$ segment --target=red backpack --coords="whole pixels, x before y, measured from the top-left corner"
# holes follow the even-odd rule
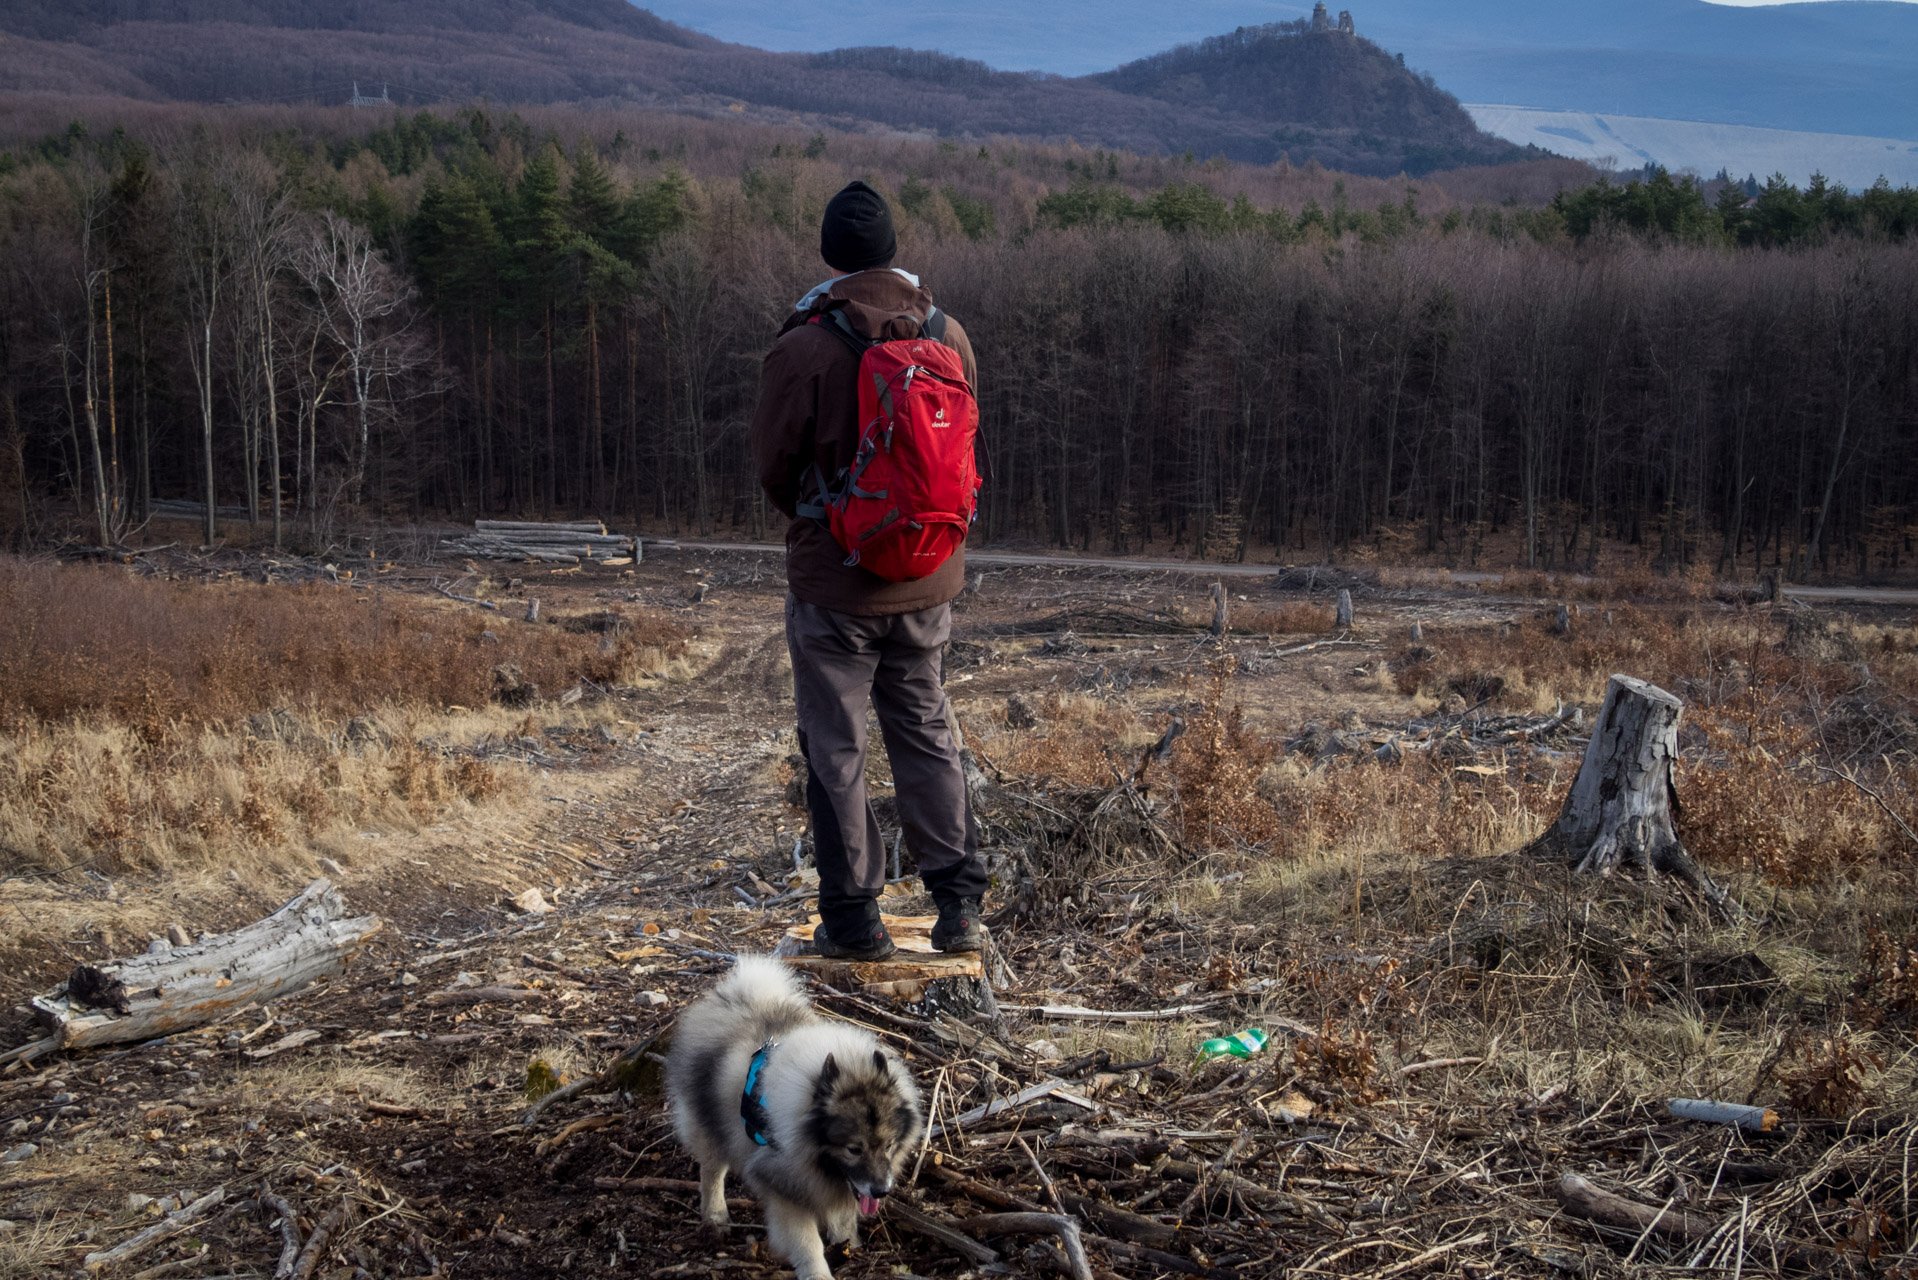
[[[859,355],[859,440],[853,461],[828,483],[816,463],[813,472],[819,497],[796,508],[800,515],[820,520],[849,554],[846,564],[859,566],[890,582],[923,579],[943,565],[963,542],[976,516],[980,482],[973,453],[978,424],[977,404],[958,353],[941,341],[946,317],[934,307],[916,338],[885,341],[868,340],[854,332],[842,309],[823,313],[810,319],[846,341]]]

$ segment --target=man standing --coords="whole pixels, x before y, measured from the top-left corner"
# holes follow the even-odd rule
[[[894,583],[850,559],[823,521],[798,514],[801,504],[819,504],[821,478],[837,476],[852,463],[860,436],[857,344],[812,321],[837,310],[858,341],[873,342],[935,336],[959,355],[968,384],[977,385],[973,351],[959,323],[935,314],[930,293],[910,274],[891,267],[897,246],[889,207],[877,191],[856,180],[829,201],[822,225],[821,254],[834,276],[801,299],[766,357],[751,436],[759,480],[773,505],[789,517],[785,623],[794,674],[799,746],[808,766],[806,792],[820,880],[817,950],[826,957],[875,960],[895,952],[878,910],[887,852],[865,788],[867,703],[875,709],[892,770],[906,843],[940,912],[931,943],[941,951],[978,950],[984,942],[979,917],[986,879],[968,806],[956,722],[943,689],[942,652],[951,630],[950,602],[965,584],[963,546],[928,576]]]

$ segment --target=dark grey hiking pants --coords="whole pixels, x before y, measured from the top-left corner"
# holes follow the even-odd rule
[[[959,736],[943,686],[943,648],[951,629],[950,605],[878,618],[847,615],[796,600],[787,595],[786,628],[794,675],[799,744],[808,766],[807,795],[820,880],[820,912],[827,926],[857,926],[872,918],[885,878],[886,847],[865,786],[868,699],[876,712],[891,767],[906,844],[930,893],[939,901],[983,895],[988,880],[980,859],[959,757]]]

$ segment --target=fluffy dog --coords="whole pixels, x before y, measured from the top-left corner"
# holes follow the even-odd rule
[[[727,1223],[725,1176],[735,1168],[763,1205],[771,1248],[794,1266],[798,1280],[830,1280],[825,1243],[856,1243],[857,1217],[875,1213],[909,1158],[923,1122],[918,1091],[904,1066],[864,1029],[818,1017],[787,966],[767,956],[741,956],[734,970],[679,1018],[667,1064],[667,1092],[676,1132],[700,1165],[702,1218],[717,1227]]]

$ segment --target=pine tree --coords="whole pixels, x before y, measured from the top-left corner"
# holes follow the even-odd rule
[[[664,237],[688,224],[692,217],[692,183],[680,170],[670,168],[652,183],[636,188],[625,204],[608,246],[623,259],[636,265],[644,263],[651,247]]]
[[[412,223],[410,239],[421,276],[431,296],[446,310],[471,315],[484,310],[495,300],[505,245],[491,213],[471,182],[461,175],[426,188]]]
[[[574,171],[567,193],[568,210],[572,227],[577,233],[590,237],[601,245],[606,245],[621,213],[621,200],[613,181],[601,165],[590,141],[582,140],[575,152]]]
[[[507,278],[513,289],[515,308],[520,318],[534,322],[539,329],[544,390],[545,455],[540,490],[544,510],[554,509],[558,495],[557,478],[555,344],[555,312],[558,296],[560,258],[574,237],[566,222],[555,146],[547,145],[534,154],[527,163],[518,186]]]
[[[572,238],[561,193],[556,147],[550,145],[539,150],[527,161],[516,191],[511,241],[518,267],[517,276],[543,302],[550,293],[552,269],[556,258]]]

